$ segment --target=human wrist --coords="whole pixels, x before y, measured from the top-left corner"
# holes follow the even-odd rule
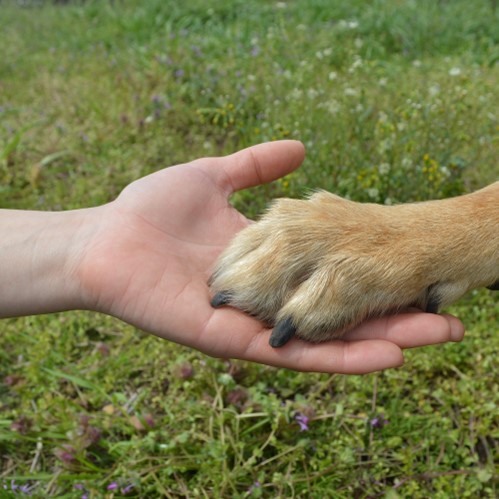
[[[0,317],[11,317],[63,311],[71,309],[85,308],[85,297],[78,278],[78,268],[88,242],[94,230],[94,223],[98,218],[95,212],[96,208],[61,212],[49,212],[6,210],[0,210]]]

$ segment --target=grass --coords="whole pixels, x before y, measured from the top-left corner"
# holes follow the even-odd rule
[[[327,1],[323,0],[180,2],[88,2],[57,6],[42,2],[2,3],[0,18],[0,203],[3,208],[70,209],[109,202],[129,181],[155,170],[202,156],[225,154],[257,142],[290,137],[305,141],[308,151],[304,167],[278,182],[236,194],[232,202],[250,217],[258,214],[273,196],[300,196],[317,186],[363,201],[394,202],[443,197],[469,191],[497,179],[499,76],[499,17],[493,1]],[[215,359],[147,335],[106,316],[80,312],[3,320],[0,337],[0,497],[182,497],[433,498],[498,496],[499,406],[497,367],[499,305],[493,292],[472,292],[451,310],[468,325],[464,342],[408,352],[405,367],[362,377],[297,373],[241,362]],[[308,429],[301,430],[297,418],[308,417]]]

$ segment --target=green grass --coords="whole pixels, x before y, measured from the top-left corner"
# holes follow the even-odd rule
[[[443,197],[472,190],[498,178],[499,115],[499,16],[492,1],[329,1],[325,0],[182,2],[153,0],[146,2],[86,2],[66,6],[1,4],[0,13],[0,206],[36,209],[69,209],[104,203],[114,198],[129,181],[154,170],[202,156],[224,154],[267,139],[296,138],[307,144],[307,158],[302,169],[275,183],[236,194],[234,204],[251,217],[259,213],[273,196],[300,196],[318,186],[362,201],[395,202]],[[15,497],[11,484],[26,485],[35,497],[147,497],[465,498],[498,496],[499,410],[497,366],[499,305],[495,294],[482,291],[469,295],[452,309],[469,329],[463,343],[408,351],[405,367],[363,377],[296,373],[242,362],[218,360],[150,336],[102,315],[78,312],[1,321],[0,341],[0,484],[0,497]],[[300,431],[296,414],[309,416],[309,431]],[[374,428],[369,421],[378,416],[389,423]]]

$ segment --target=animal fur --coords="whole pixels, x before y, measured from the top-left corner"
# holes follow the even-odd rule
[[[488,187],[473,193],[449,199],[392,206],[355,203],[324,191],[316,192],[307,200],[281,199],[274,202],[262,219],[241,231],[221,256],[210,280],[214,306],[230,305],[255,316],[274,328],[270,341],[273,347],[282,346],[294,335],[309,341],[318,342],[340,337],[345,332],[367,319],[411,307],[437,313],[439,308],[448,306],[470,290],[481,287],[499,288],[499,181]]]

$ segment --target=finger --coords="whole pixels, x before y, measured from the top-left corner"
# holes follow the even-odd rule
[[[253,342],[245,352],[244,359],[280,367],[301,371],[346,374],[363,374],[401,366],[404,361],[401,349],[396,345],[388,341],[380,340],[344,341],[338,340],[317,344],[312,344],[295,338],[279,349],[270,348],[268,344],[269,338],[269,332],[264,332],[254,337]]]
[[[346,334],[342,339],[349,340],[383,339],[394,343],[401,348],[411,348],[453,341],[461,341],[464,335],[464,326],[457,318],[446,314],[439,315],[416,312],[384,317],[367,322]]]
[[[228,308],[216,310],[211,316],[202,336],[195,346],[206,353],[218,357],[237,358],[254,362],[301,371],[330,373],[361,374],[399,366],[403,363],[403,355],[401,349],[395,344],[388,341],[378,339],[355,341],[333,341],[320,344],[314,344],[294,338],[279,349],[272,348],[269,344],[271,330],[263,328],[260,322],[233,309]]]
[[[222,158],[222,166],[225,174],[220,180],[222,188],[230,194],[236,191],[261,184],[267,183],[288,174],[300,166],[305,156],[305,150],[301,141],[285,140],[256,145]]]

